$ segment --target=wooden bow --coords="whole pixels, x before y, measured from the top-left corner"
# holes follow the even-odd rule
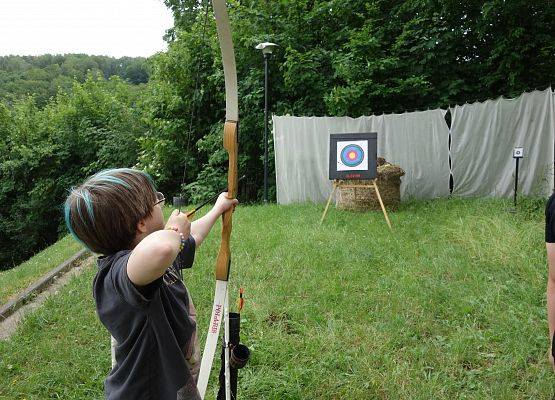
[[[224,147],[228,153],[229,160],[228,169],[228,198],[235,198],[237,193],[238,117],[238,91],[235,58],[227,7],[225,0],[212,0],[217,27],[218,37],[221,49],[225,81],[226,105],[226,120],[224,125],[223,140]],[[222,215],[222,237],[216,263],[216,286],[211,318],[202,359],[198,383],[197,387],[202,398],[204,398],[215,352],[222,319],[227,323],[228,292],[227,287],[231,263],[231,254],[230,243],[232,227],[232,217],[233,209],[229,209]],[[226,370],[229,371],[229,349],[226,349]],[[229,383],[226,378],[226,398],[229,398]],[[224,340],[226,347],[229,342],[226,328],[226,336]]]

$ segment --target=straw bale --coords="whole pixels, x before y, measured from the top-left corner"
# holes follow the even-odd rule
[[[381,210],[381,208],[374,187],[370,187],[371,181],[365,180],[343,180],[338,183],[348,185],[368,185],[369,187],[360,187],[352,188],[339,186],[336,199],[336,205],[337,209],[356,211]],[[380,194],[385,207],[389,210],[395,209],[400,204],[400,191],[401,177],[406,174],[400,166],[389,163],[382,157],[378,157],[377,178],[377,183]]]

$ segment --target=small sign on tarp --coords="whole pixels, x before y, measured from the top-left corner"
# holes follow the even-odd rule
[[[524,148],[522,147],[515,147],[513,150],[513,157],[515,160],[515,172],[514,193],[514,205],[516,208],[517,202],[518,183],[519,161],[522,157],[523,159],[524,152]]]
[[[523,158],[524,148],[522,147],[515,147],[513,150],[513,158]]]

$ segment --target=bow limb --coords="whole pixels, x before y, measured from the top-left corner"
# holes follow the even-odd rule
[[[227,329],[228,321],[228,297],[227,284],[231,262],[231,254],[230,243],[232,227],[232,217],[233,209],[229,209],[222,215],[222,237],[216,263],[216,286],[211,318],[201,364],[197,387],[201,398],[204,398],[216,347],[220,328],[223,316],[226,324],[225,340],[226,399],[230,399],[229,366],[229,329]],[[235,58],[226,1],[222,0],[212,0],[218,35],[221,50],[225,81],[226,105],[226,118],[223,135],[223,144],[228,154],[229,161],[228,170],[228,198],[235,198],[237,193],[238,119],[238,91]]]
[[[226,121],[238,122],[238,91],[236,67],[234,50],[231,33],[230,23],[227,11],[226,0],[212,0],[213,8],[216,20],[218,37],[221,50],[225,81],[226,105]]]
[[[212,0],[217,27],[218,37],[221,50],[225,81],[226,105],[226,121],[224,127],[223,140],[223,144],[228,154],[229,161],[228,168],[228,198],[235,198],[237,194],[237,166],[238,144],[238,90],[235,57],[226,2],[225,0]],[[222,220],[222,237],[221,244],[217,259],[216,268],[216,280],[228,280],[231,258],[230,241],[232,226],[232,216],[233,210],[231,209],[224,213]]]

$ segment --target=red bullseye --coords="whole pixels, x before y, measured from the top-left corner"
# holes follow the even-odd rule
[[[350,151],[352,152],[349,152],[348,156],[350,160],[354,160],[357,156],[357,155],[354,151]]]

